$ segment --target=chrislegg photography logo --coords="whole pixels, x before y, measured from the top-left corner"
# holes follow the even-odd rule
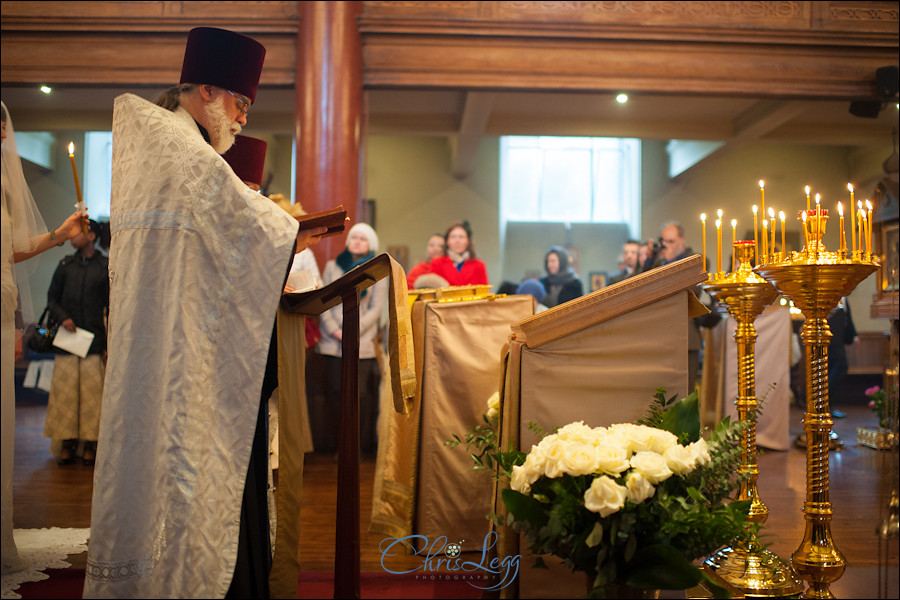
[[[520,556],[498,556],[494,550],[498,536],[493,530],[485,535],[480,551],[476,553],[462,553],[462,545],[466,540],[450,539],[443,535],[432,540],[423,535],[412,535],[400,538],[384,538],[379,547],[382,568],[387,573],[409,577],[415,582],[464,582],[477,589],[486,591],[503,589],[512,583],[518,575]],[[411,562],[410,556],[415,557]]]

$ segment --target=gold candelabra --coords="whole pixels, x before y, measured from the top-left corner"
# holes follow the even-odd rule
[[[829,494],[829,440],[833,420],[830,412],[828,384],[828,347],[831,334],[827,319],[829,312],[863,280],[878,268],[878,262],[872,253],[861,250],[847,253],[842,242],[840,252],[829,252],[822,242],[827,217],[817,210],[811,219],[804,221],[805,246],[802,251],[783,256],[771,257],[772,261],[756,267],[755,272],[793,301],[806,318],[800,334],[806,350],[806,408],[804,423],[807,444],[806,497],[803,509],[806,525],[803,539],[792,555],[792,564],[797,574],[810,585],[801,597],[808,598],[834,598],[828,586],[843,575],[847,562],[833,542],[830,525],[833,512]]]
[[[755,418],[753,414],[757,407],[755,387],[755,343],[758,336],[753,322],[778,295],[776,288],[752,271],[752,263],[755,251],[755,241],[734,241],[734,254],[740,265],[731,273],[715,273],[702,287],[713,298],[724,305],[737,322],[734,338],[737,346],[738,374],[738,394],[735,403],[740,421],[751,420],[742,437],[742,471],[747,475],[738,492],[736,500],[750,500],[748,520],[757,523],[764,523],[768,516],[768,509],[759,496],[757,485],[758,478]],[[749,596],[758,597],[782,597],[794,595],[803,591],[803,584],[786,561],[762,547],[754,536],[749,542],[733,543],[707,559],[704,563],[720,577]]]

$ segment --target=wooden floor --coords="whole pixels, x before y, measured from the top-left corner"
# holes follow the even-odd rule
[[[891,488],[896,489],[898,469],[896,452],[878,451],[856,444],[856,426],[875,425],[873,414],[861,402],[834,407],[846,412],[846,418],[836,419],[834,429],[845,443],[844,450],[830,453],[830,494],[834,512],[831,527],[834,543],[846,558],[848,570],[831,588],[838,598],[898,598],[898,540],[882,541],[874,530],[886,517]],[[15,528],[71,527],[89,528],[93,469],[78,463],[61,468],[49,453],[49,440],[42,437],[47,403],[38,398],[25,398],[17,402],[14,492]],[[784,452],[765,452],[759,459],[759,495],[769,509],[765,540],[771,551],[787,560],[802,540],[805,524],[801,510],[805,497],[805,451],[793,448]],[[306,457],[304,478],[300,557],[303,572],[328,572],[333,570],[337,467],[331,455],[311,454]],[[368,534],[374,462],[364,462],[361,466],[361,571],[382,572],[379,543],[384,536]],[[802,432],[802,411],[791,407],[791,439]],[[84,568],[85,554],[69,557],[74,568]],[[408,557],[411,569],[422,560]]]

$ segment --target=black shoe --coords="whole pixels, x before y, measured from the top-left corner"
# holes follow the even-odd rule
[[[83,457],[82,461],[84,466],[93,466],[95,463],[95,459],[96,449],[94,444],[85,444],[83,452]]]
[[[66,439],[63,444],[60,454],[57,460],[57,464],[61,466],[68,465],[75,461],[75,453],[77,449],[77,441],[73,443],[72,441]]]

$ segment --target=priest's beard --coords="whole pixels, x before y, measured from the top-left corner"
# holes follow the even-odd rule
[[[228,116],[227,110],[224,104],[226,100],[224,95],[219,97],[216,101],[206,106],[206,110],[209,124],[208,133],[210,137],[210,143],[214,149],[219,154],[224,154],[234,143],[235,137],[241,130],[241,125]]]

